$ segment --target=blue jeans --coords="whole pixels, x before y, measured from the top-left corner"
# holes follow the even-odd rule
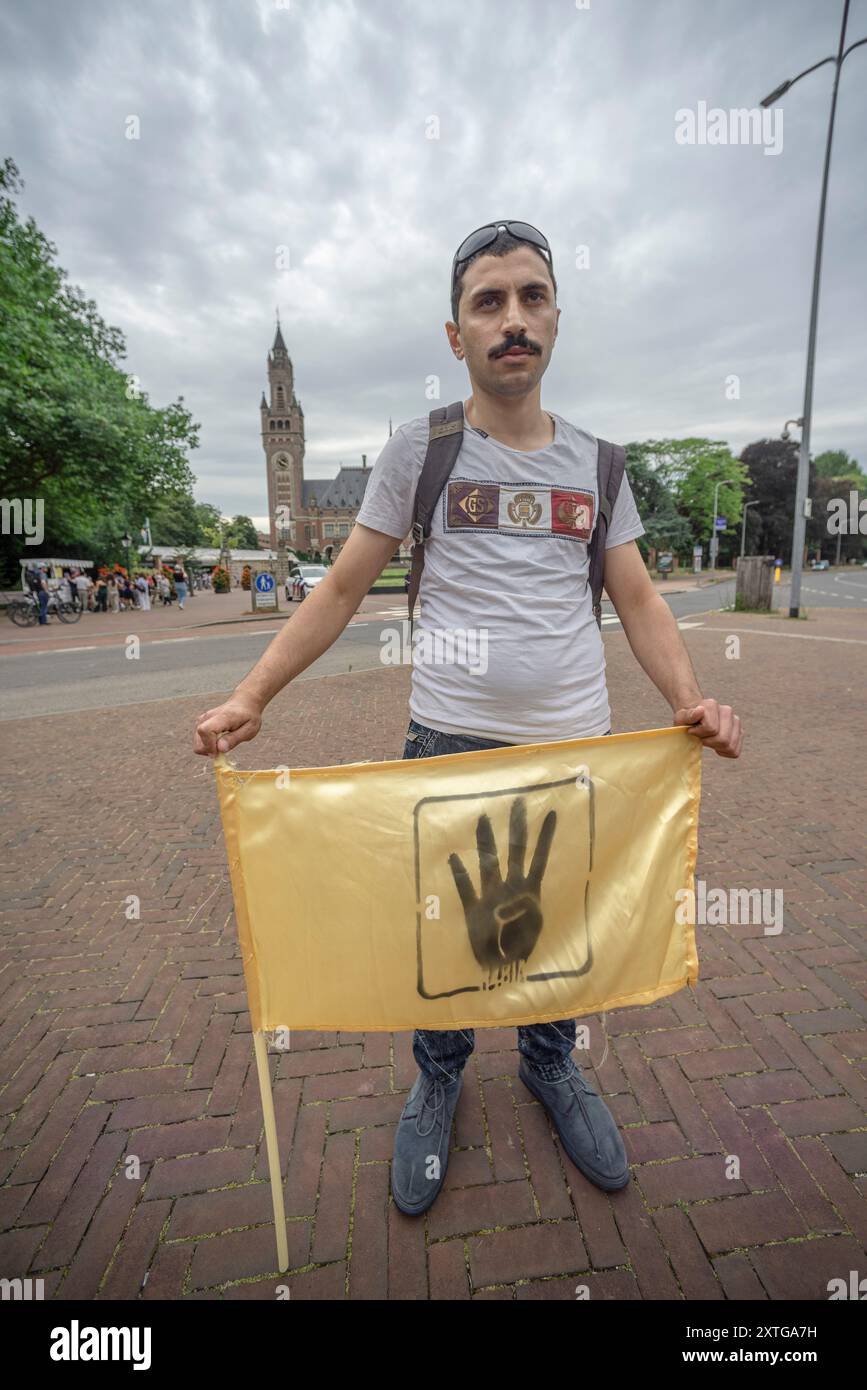
[[[518,1026],[518,1049],[533,1072],[546,1081],[559,1081],[572,1072],[570,1056],[576,1041],[575,1020],[562,1020],[557,1022]],[[474,1030],[417,1030],[413,1034],[413,1055],[421,1071],[446,1082],[457,1079],[473,1050],[475,1043]],[[439,732],[410,719],[403,756],[404,760],[499,747],[512,746],[507,742]]]

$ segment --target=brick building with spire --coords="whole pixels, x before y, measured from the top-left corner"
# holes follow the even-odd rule
[[[291,549],[333,556],[337,554],[350,534],[372,470],[366,466],[366,455],[360,467],[342,466],[334,479],[304,479],[304,414],[295,394],[293,369],[278,320],[275,339],[267,360],[269,399],[263,391],[260,407],[262,440],[266,461],[270,546],[277,547],[277,508],[288,505],[290,518],[287,530],[287,543]]]

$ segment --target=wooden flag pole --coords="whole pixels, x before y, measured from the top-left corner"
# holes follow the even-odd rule
[[[282,1273],[288,1269],[288,1248],[282,1183],[275,1115],[266,1041],[264,1032],[254,1031],[253,1038],[263,1112],[267,1154],[270,1176],[278,1259],[278,1270]]]
[[[286,1272],[289,1263],[285,1213],[276,1123],[265,1032],[253,1029],[254,1048],[262,1106],[271,1188],[279,1273]],[[214,761],[215,769],[236,766],[223,752],[217,752]]]

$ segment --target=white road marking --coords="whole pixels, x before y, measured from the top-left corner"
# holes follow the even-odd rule
[[[745,629],[726,626],[722,631],[727,632],[738,632],[757,635],[764,635],[774,637],[801,640],[813,640],[848,644],[863,645],[867,646],[867,639],[850,639],[812,634],[788,632],[777,632],[764,629]]]
[[[702,627],[705,625],[701,622],[685,621],[678,621],[677,625],[679,629],[685,629]]]
[[[802,585],[802,591],[823,596],[824,597],[833,598],[832,592],[824,589],[818,588],[808,585]],[[847,580],[835,577],[835,583],[846,584],[863,590],[865,586],[856,581]],[[859,601],[867,603],[867,598],[860,595],[858,597],[846,594],[837,596],[850,601]]]
[[[60,652],[77,652],[95,650],[99,648],[95,645],[56,649]],[[55,654],[54,649],[47,649],[33,653],[33,655],[42,655]]]
[[[279,629],[268,630],[246,629],[239,633],[206,635],[202,634],[186,637],[155,639],[151,641],[144,641],[146,646],[186,642],[201,641],[233,640],[242,635],[254,635],[258,637],[268,635],[274,635]]]
[[[184,642],[197,642],[227,640],[233,640],[242,635],[253,635],[258,637],[277,634],[278,629],[266,630],[247,629],[240,633],[207,635],[199,634],[192,636],[161,639],[142,638],[142,645],[147,648],[153,645],[178,644]],[[3,658],[23,656],[36,656],[60,654],[67,651],[77,651],[100,650],[108,651],[122,649],[125,644],[115,634],[116,642],[68,648],[52,648],[35,651],[22,650],[12,653],[4,652],[0,654]]]

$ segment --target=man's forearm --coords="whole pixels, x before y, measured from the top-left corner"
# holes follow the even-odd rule
[[[357,608],[355,597],[342,591],[333,581],[334,577],[332,573],[317,585],[267,648],[260,660],[236,688],[236,692],[254,696],[261,709],[293,679],[308,667],[331,646],[350,620]]]
[[[644,670],[669,703],[673,711],[691,706],[701,699],[701,692],[685,646],[670,608],[660,594],[653,594],[641,605],[619,615],[634,655]]]

